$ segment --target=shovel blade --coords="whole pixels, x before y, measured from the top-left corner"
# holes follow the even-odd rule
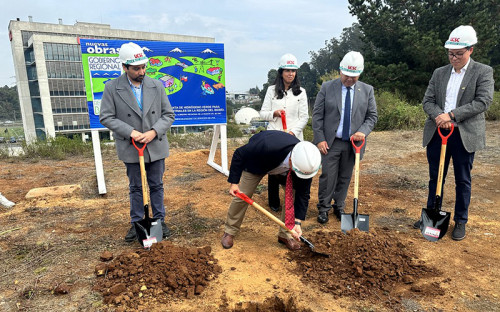
[[[352,214],[342,214],[341,217],[341,229],[344,233],[355,228],[357,228],[362,231],[368,232],[369,230],[369,215],[361,214],[357,214],[355,217],[354,213]]]
[[[308,240],[305,238],[301,236],[300,235],[300,240],[306,245],[308,246],[313,254],[325,257],[330,257],[330,255],[326,253],[318,251],[315,250],[315,246]]]
[[[422,210],[420,228],[422,234],[427,240],[432,241],[436,241],[444,237],[448,229],[450,220],[450,213],[445,211],[435,209],[431,209],[423,208]]]
[[[162,241],[162,237],[163,233],[160,219],[144,219],[134,223],[136,231],[136,235],[140,244],[145,248],[149,248],[155,243]]]

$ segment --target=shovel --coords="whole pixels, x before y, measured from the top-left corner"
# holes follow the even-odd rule
[[[143,196],[144,212],[145,216],[143,220],[134,223],[136,231],[136,235],[140,244],[145,248],[150,248],[153,244],[161,241],[163,236],[161,221],[160,219],[153,219],[149,217],[149,198],[147,188],[148,183],[146,174],[144,158],[144,150],[147,144],[144,144],[141,149],[136,145],[135,140],[132,140],[133,145],[137,150],[139,154],[139,160],[141,175],[141,180]]]
[[[286,132],[287,132],[286,115],[286,114],[284,110],[283,109],[280,113],[282,122],[283,131]]]
[[[351,142],[355,150],[355,176],[354,189],[353,210],[353,214],[347,214],[343,213],[341,216],[341,229],[344,233],[355,228],[357,228],[362,231],[369,232],[369,215],[358,214],[358,199],[359,177],[359,173],[360,151],[366,142],[364,137],[360,146],[355,145],[355,140],[351,139]]]
[[[426,239],[430,241],[436,241],[445,236],[450,222],[450,212],[443,211],[441,210],[442,202],[442,193],[444,169],[445,157],[447,145],[447,141],[453,132],[454,128],[454,124],[452,122],[450,131],[447,136],[443,136],[439,127],[438,128],[438,132],[442,140],[441,150],[438,173],[436,192],[433,209],[422,208],[420,227],[421,232]]]
[[[281,227],[287,231],[292,234],[296,234],[296,232],[292,229],[293,230],[288,229],[282,221],[273,215],[261,206],[253,201],[253,200],[243,193],[239,192],[235,192],[236,196],[243,200],[254,207],[265,215]],[[305,244],[311,249],[312,253],[322,256],[326,257],[330,257],[330,255],[321,252],[315,251],[315,246],[309,241],[302,236],[300,236],[300,241],[301,241]]]

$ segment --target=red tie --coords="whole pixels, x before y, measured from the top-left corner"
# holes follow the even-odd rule
[[[294,205],[293,198],[293,185],[292,181],[291,170],[289,170],[287,177],[286,183],[285,194],[285,224],[288,229],[293,229],[295,225]]]

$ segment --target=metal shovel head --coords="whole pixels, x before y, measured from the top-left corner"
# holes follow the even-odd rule
[[[368,232],[369,230],[369,215],[361,214],[347,214],[343,213],[341,216],[341,229],[344,233],[355,228],[357,228],[362,231]]]
[[[301,236],[300,239],[304,244],[308,246],[313,254],[318,255],[325,257],[330,257],[330,255],[326,253],[320,251],[316,251],[315,248],[315,247],[310,241],[305,238]]]
[[[449,226],[450,218],[450,212],[443,211],[438,209],[432,209],[422,208],[420,228],[421,232],[426,239],[430,241],[436,241],[444,237],[446,233]]]
[[[160,219],[144,219],[134,223],[136,231],[136,235],[140,244],[145,248],[149,248],[155,243],[162,241],[162,237],[163,233]]]

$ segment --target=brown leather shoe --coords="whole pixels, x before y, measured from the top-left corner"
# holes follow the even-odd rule
[[[221,243],[224,249],[230,249],[233,245],[233,240],[234,236],[227,233],[224,233],[223,237],[222,235]]]
[[[281,245],[282,244],[286,245],[287,248],[293,251],[299,250],[301,247],[301,246],[295,239],[291,238],[287,239],[288,238],[278,237],[278,241]]]

